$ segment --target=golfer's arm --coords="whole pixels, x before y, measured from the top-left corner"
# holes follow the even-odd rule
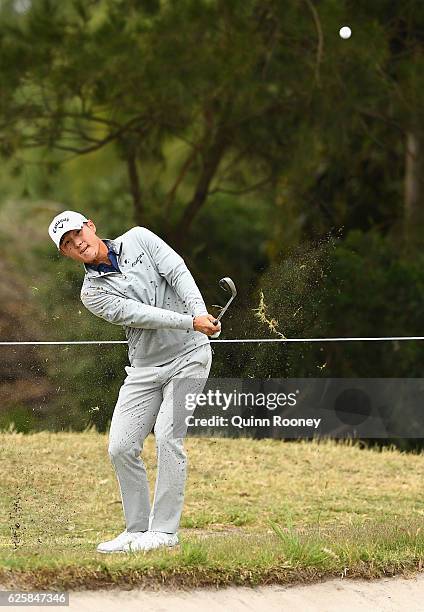
[[[168,282],[174,289],[181,300],[187,304],[188,309],[193,316],[204,315],[208,312],[201,294],[195,282],[182,257],[175,252],[170,246],[155,234],[146,228],[142,227],[137,227],[138,235],[143,246],[147,249],[155,264],[160,275],[166,278]]]
[[[81,301],[88,310],[95,315],[113,324],[130,327],[149,329],[170,329],[193,330],[193,316],[177,313],[177,312],[148,305],[133,299],[120,297],[103,291],[86,290],[81,292]]]

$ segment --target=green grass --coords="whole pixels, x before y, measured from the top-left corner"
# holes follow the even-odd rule
[[[424,499],[422,495],[424,455],[407,455],[393,448],[380,451],[360,448],[350,443],[261,440],[209,438],[187,438],[185,444],[189,459],[189,473],[180,532],[180,546],[174,549],[124,555],[102,555],[95,551],[97,543],[115,536],[124,528],[118,485],[107,453],[108,437],[91,430],[83,433],[39,433],[27,435],[14,432],[0,432],[0,455],[2,470],[0,486],[0,582],[3,588],[94,588],[132,585],[189,587],[210,585],[283,583],[312,581],[326,576],[367,577],[400,574],[421,570],[424,564]],[[150,435],[146,440],[143,455],[153,494],[156,460],[154,437]]]

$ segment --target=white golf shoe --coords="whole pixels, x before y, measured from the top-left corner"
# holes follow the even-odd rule
[[[125,530],[115,538],[109,541],[101,543],[97,546],[97,552],[104,553],[112,553],[125,552],[124,546],[147,532],[128,532]]]
[[[178,545],[179,542],[177,533],[172,534],[156,531],[145,531],[123,546],[125,552],[147,551],[159,548],[163,546],[168,547],[172,547]]]

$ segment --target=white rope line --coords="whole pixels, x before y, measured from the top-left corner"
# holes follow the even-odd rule
[[[349,342],[362,341],[366,342],[373,341],[407,341],[424,340],[424,336],[402,336],[400,337],[344,337],[322,338],[292,338],[262,339],[221,339],[210,340],[211,343],[255,343],[276,342],[291,343],[289,342],[299,343],[316,342],[320,343],[329,342]],[[27,345],[67,345],[108,344],[127,344],[129,341],[110,341],[112,340],[96,341],[22,341],[10,342],[4,341],[0,342],[0,346]]]

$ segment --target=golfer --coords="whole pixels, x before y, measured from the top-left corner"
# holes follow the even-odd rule
[[[80,296],[85,307],[95,315],[124,328],[129,345],[128,354],[130,365],[125,367],[127,375],[119,392],[110,427],[108,452],[118,480],[126,525],[126,529],[112,540],[99,544],[96,551],[104,553],[137,551],[178,545],[178,529],[183,505],[188,460],[182,443],[187,431],[186,418],[190,414],[181,398],[185,392],[201,393],[209,375],[212,359],[209,337],[221,329],[213,323],[215,317],[208,313],[199,289],[181,257],[160,238],[146,228],[137,225],[115,239],[99,239],[94,221],[75,211],[65,211],[54,217],[49,227],[49,235],[63,255],[83,264],[85,273]],[[149,489],[145,466],[140,456],[144,441],[154,427],[157,452],[157,475],[152,509],[150,509]]]

